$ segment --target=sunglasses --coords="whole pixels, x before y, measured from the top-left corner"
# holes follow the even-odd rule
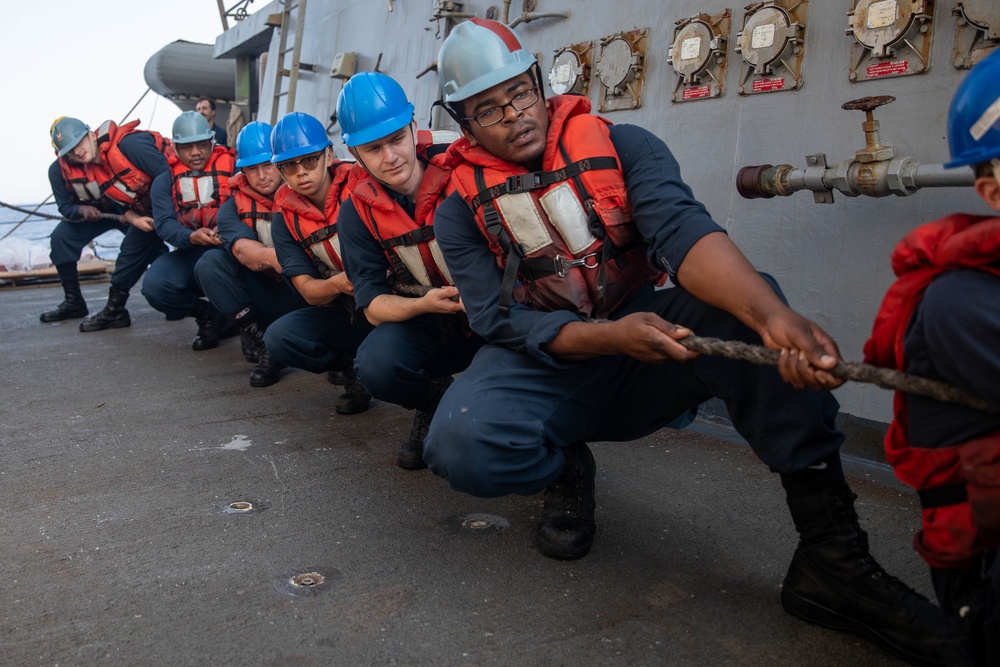
[[[298,172],[299,164],[308,171],[314,170],[318,166],[320,159],[325,155],[325,150],[318,153],[311,154],[295,160],[284,161],[276,165],[279,171],[283,174],[293,174]]]

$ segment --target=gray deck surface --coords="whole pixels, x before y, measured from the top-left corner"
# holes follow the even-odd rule
[[[149,307],[136,287],[129,304],[133,325],[128,329],[81,334],[76,320],[43,326],[37,316],[62,298],[58,286],[0,292],[0,387],[0,578],[2,593],[0,665],[542,665],[900,665],[867,641],[805,624],[782,611],[778,592],[796,541],[779,482],[727,428],[702,421],[684,432],[663,431],[629,444],[596,443],[598,535],[591,555],[577,562],[552,561],[535,551],[532,535],[541,497],[480,499],[454,492],[428,471],[407,472],[393,466],[396,447],[408,432],[412,413],[385,403],[357,416],[338,416],[331,408],[340,389],[305,371],[290,371],[272,388],[251,389],[236,338],[211,351],[192,353],[193,319],[170,323]],[[872,535],[873,551],[887,569],[929,595],[929,576],[909,544],[920,515],[915,496],[898,486],[884,466],[854,460],[848,465],[863,524]],[[292,596],[280,590],[291,575],[313,569],[328,578],[317,594]],[[510,529],[477,531],[461,527],[463,519],[478,513],[501,517]],[[106,282],[84,286],[92,313],[104,306]],[[223,512],[231,501],[252,500],[264,509],[244,516]]]

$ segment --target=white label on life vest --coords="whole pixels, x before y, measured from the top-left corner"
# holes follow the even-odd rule
[[[540,197],[540,202],[549,218],[550,223],[556,228],[571,253],[575,255],[580,254],[596,241],[588,226],[588,216],[576,194],[568,182],[564,182]]]
[[[870,4],[868,11],[866,25],[868,29],[877,29],[886,27],[896,22],[896,16],[897,4],[896,0],[881,0]]]
[[[980,141],[985,134],[1000,120],[1000,98],[997,98],[984,112],[976,122],[970,127],[970,134],[975,141]]]
[[[774,42],[774,37],[776,26],[772,23],[767,23],[755,27],[752,32],[751,47],[757,49],[770,47]]]
[[[681,60],[691,60],[699,57],[701,49],[701,37],[694,37],[683,40],[681,47]]]
[[[535,202],[530,193],[505,194],[495,200],[495,204],[507,223],[515,240],[523,246],[527,254],[533,253],[546,246],[550,245],[552,241],[539,212],[536,208]]]

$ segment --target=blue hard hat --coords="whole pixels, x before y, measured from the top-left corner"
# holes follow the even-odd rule
[[[318,152],[332,144],[321,122],[313,116],[300,112],[291,112],[282,117],[275,125],[270,137],[271,161],[276,164],[305,155]]]
[[[70,117],[62,117],[55,122],[52,127],[50,133],[53,146],[56,149],[58,157],[62,157],[76,147],[87,134],[90,128],[80,120]]]
[[[353,147],[380,139],[408,125],[413,119],[414,105],[409,102],[401,86],[392,78],[384,74],[376,72],[363,72],[354,75],[346,82],[338,98],[337,115],[341,128],[341,136],[347,147]]]
[[[950,168],[987,162],[994,158],[1000,158],[1000,49],[975,66],[964,79],[953,97],[948,116],[948,138],[951,160],[945,167]]]
[[[270,161],[271,157],[271,150],[270,139],[273,128],[268,124],[257,120],[246,125],[238,134],[236,141],[237,158],[236,167],[247,167]]]
[[[174,144],[185,144],[214,139],[214,133],[207,120],[200,114],[194,111],[185,111],[176,118],[172,126],[172,140]]]

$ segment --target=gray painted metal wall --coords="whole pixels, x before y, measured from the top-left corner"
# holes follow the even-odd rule
[[[850,0],[813,0],[809,3],[801,90],[743,96],[736,95],[740,57],[733,52],[745,5],[721,0],[618,0],[539,0],[536,12],[570,11],[568,19],[540,19],[515,28],[527,47],[539,54],[543,72],[549,71],[554,49],[636,28],[650,28],[644,68],[645,83],[641,109],[605,113],[615,123],[638,123],[662,137],[676,154],[687,182],[758,269],[775,275],[795,309],[818,322],[836,338],[846,359],[859,360],[880,300],[892,280],[888,257],[896,241],[915,226],[954,211],[988,212],[970,188],[928,188],[909,197],[850,198],[837,193],[834,205],[816,205],[810,192],[768,200],[742,200],[734,186],[736,171],[744,165],[787,163],[804,168],[806,154],[825,153],[830,164],[849,158],[864,144],[862,112],[840,110],[841,103],[865,96],[893,95],[897,101],[876,110],[884,139],[902,154],[927,164],[947,161],[945,126],[949,98],[966,72],[953,67],[956,18],[951,16],[955,0],[938,0],[929,71],[923,74],[853,83],[847,78],[853,38],[845,35]],[[336,52],[358,52],[358,71],[373,69],[381,53],[380,70],[398,79],[416,105],[420,126],[427,127],[430,105],[439,96],[436,73],[415,77],[435,60],[446,26],[430,20],[436,4],[432,0],[310,0],[301,60],[319,65],[319,71],[300,76],[295,108],[328,121],[343,82],[327,75]],[[724,96],[678,104],[671,100],[677,78],[667,59],[676,21],[701,12],[715,13],[728,8],[733,12]],[[891,393],[868,385],[849,385],[837,391],[844,413],[880,423],[890,420]],[[272,38],[261,94],[261,119],[270,112],[277,46],[277,33]],[[470,0],[462,10],[483,17],[492,3]],[[598,84],[595,77],[588,94],[596,109]],[[335,145],[344,154],[335,125],[331,130]],[[510,19],[520,15],[521,3],[514,2]],[[450,127],[446,119],[437,117],[438,127]]]

